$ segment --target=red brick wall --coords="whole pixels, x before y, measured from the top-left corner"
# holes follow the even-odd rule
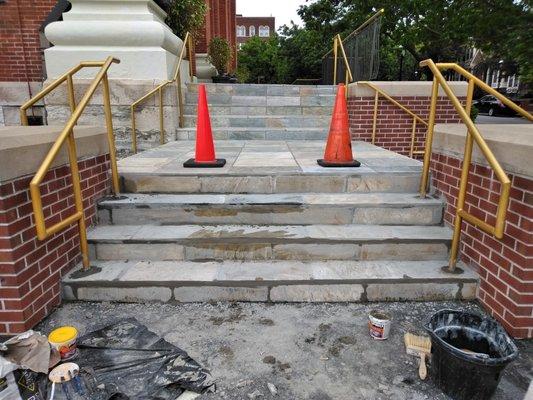
[[[46,17],[57,1],[53,0],[9,0],[0,4],[0,81],[21,81],[26,82],[41,81],[43,77],[42,67],[43,63],[43,57],[40,45],[39,28]]]
[[[480,285],[477,298],[489,312],[502,323],[510,334],[517,338],[533,338],[533,179],[509,174],[512,183],[511,198],[507,214],[507,220],[503,239],[499,240],[468,223],[463,223],[460,252],[462,260],[476,269],[480,277]],[[489,223],[494,224],[500,189],[500,185],[489,168],[476,164],[472,164],[465,206],[466,211]],[[454,221],[462,163],[459,159],[442,154],[433,154],[431,167],[432,183],[436,190],[446,198],[447,202],[444,218],[446,223],[452,226]]]
[[[376,145],[408,156],[410,148],[413,118],[404,111],[387,100],[381,98],[378,102],[378,109],[376,135]],[[348,97],[348,107],[350,127],[350,131],[353,139],[371,142],[374,110],[374,97]],[[393,98],[427,122],[429,113],[430,96],[424,97],[403,96]],[[439,97],[437,105],[436,123],[460,123],[460,118],[449,100],[444,97]],[[426,128],[422,123],[417,123],[415,146],[414,151],[423,150],[424,146]]]
[[[77,225],[73,225],[43,241],[37,240],[28,186],[32,176],[25,176],[0,184],[0,334],[12,334],[22,332],[31,328],[48,314],[53,308],[59,304],[61,299],[60,280],[70,269],[80,261],[79,241]],[[69,169],[66,165],[49,171],[41,187],[44,211],[48,226],[72,214],[75,209]],[[96,223],[96,213],[95,202],[109,192],[110,180],[108,176],[109,160],[107,154],[80,160],[79,165],[86,220],[88,225]]]

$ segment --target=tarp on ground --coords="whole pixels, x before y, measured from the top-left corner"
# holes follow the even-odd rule
[[[174,400],[187,389],[197,393],[203,393],[215,390],[215,384],[210,372],[197,363],[183,350],[173,345],[149,330],[133,317],[119,321],[99,330],[87,334],[78,339],[79,357],[75,360],[82,368],[92,368],[95,377],[98,384],[105,384],[107,388],[116,388],[115,392],[122,393],[131,399]]]

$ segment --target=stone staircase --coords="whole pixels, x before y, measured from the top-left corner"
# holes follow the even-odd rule
[[[331,111],[336,94],[334,86],[312,86],[249,84],[208,84],[207,89],[208,101],[214,138],[220,140],[228,139],[233,140],[314,140],[326,138],[329,126]],[[195,140],[198,84],[188,84],[184,110],[185,116],[185,127],[178,129],[177,140]]]
[[[442,225],[443,202],[437,198],[420,199],[416,193],[421,171],[421,163],[366,143],[354,142],[354,154],[363,163],[360,168],[325,169],[315,165],[325,146],[322,141],[227,141],[217,143],[217,156],[227,158],[229,164],[223,169],[183,169],[180,164],[193,154],[194,143],[186,141],[175,142],[120,160],[119,168],[127,193],[124,199],[107,199],[99,203],[99,225],[88,232],[92,259],[101,272],[89,274],[72,273],[63,280],[66,299],[128,302],[161,301],[193,302],[198,301],[365,301],[473,299],[478,278],[468,270],[459,275],[445,274],[440,268],[447,263],[451,231]]]

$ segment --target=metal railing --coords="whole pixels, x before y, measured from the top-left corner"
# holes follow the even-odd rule
[[[367,86],[375,91],[374,102],[373,120],[372,131],[372,144],[375,144],[377,127],[378,107],[378,103],[380,95],[387,100],[408,114],[413,118],[411,134],[411,139],[409,155],[411,158],[415,155],[420,155],[425,153],[425,150],[414,151],[416,136],[417,121],[427,127],[428,123],[419,116],[409,109],[401,104],[396,100],[390,96],[384,91],[370,82],[361,81],[357,84],[362,84]]]
[[[348,84],[353,81],[353,77],[349,63],[343,44],[340,34],[337,34],[333,40],[333,55],[334,59],[333,78],[333,84],[336,85],[337,83],[337,77],[338,49],[340,48],[344,63],[345,67],[345,76],[346,96],[348,96]]]
[[[163,89],[167,86],[176,82],[177,90],[176,94],[179,111],[179,127],[183,127],[184,121],[184,116],[181,85],[181,64],[184,58],[185,50],[188,49],[189,67],[189,75],[192,81],[193,76],[192,61],[193,54],[192,53],[192,37],[189,32],[187,32],[184,39],[182,48],[178,58],[172,79],[163,82],[159,85],[134,102],[130,107],[131,111],[132,129],[131,137],[132,145],[132,152],[137,154],[137,139],[135,113],[135,107],[156,93],[158,93],[159,103],[160,144],[165,144],[164,118],[163,101]]]
[[[356,79],[370,80],[374,78],[373,73],[365,74],[361,76],[357,62],[360,57],[355,54],[350,54],[350,58],[347,57],[346,52],[346,47],[343,43],[348,43],[349,49],[352,41],[373,23],[380,19],[384,13],[384,9],[380,9],[374,14],[348,35],[343,40],[338,33],[334,38],[334,44],[332,50],[329,50],[322,58],[322,80],[325,85],[329,80],[328,78],[331,68],[333,73],[333,79],[332,84],[337,85],[338,63],[338,54],[337,47],[341,47],[346,70],[345,75],[347,75],[349,70],[350,80],[345,79],[345,84],[348,85],[348,83],[355,81],[353,76],[355,72]],[[352,65],[355,70],[350,67],[350,60],[355,63]],[[365,63],[368,61],[368,65],[373,65],[369,59]],[[329,63],[333,60],[333,66]],[[377,73],[377,68],[374,72]]]
[[[116,196],[119,192],[119,181],[116,160],[116,153],[112,122],[109,85],[107,71],[112,64],[121,62],[113,57],[109,57],[104,61],[92,61],[82,62],[65,73],[19,108],[22,125],[28,125],[26,110],[32,106],[64,82],[67,82],[68,99],[71,111],[71,115],[63,129],[49,151],[30,183],[30,192],[38,240],[44,240],[77,221],[79,232],[83,268],[87,269],[90,265],[88,251],[86,228],[78,165],[76,145],[73,129],[101,81],[102,82],[104,107],[112,175],[112,190]],[[39,186],[66,141],[72,179],[72,183],[76,212],[68,217],[47,228],[44,213],[41,195]],[[73,80],[72,76],[77,72],[85,67],[100,67],[99,71],[93,79],[89,87],[78,104],[76,106]]]
[[[421,62],[420,66],[429,68],[433,74],[433,82],[427,133],[425,147],[423,170],[420,188],[420,195],[423,199],[426,195],[429,175],[438,91],[440,85],[467,128],[467,132],[464,152],[459,190],[457,202],[452,243],[447,271],[454,272],[456,267],[462,223],[463,220],[494,236],[499,239],[503,238],[507,210],[509,199],[511,183],[507,175],[497,160],[470,117],[474,90],[476,85],[482,89],[498,98],[501,102],[529,120],[533,122],[533,116],[457,64],[451,63],[435,63],[429,59]],[[501,185],[501,189],[494,226],[483,220],[471,214],[464,209],[474,141],[478,147],[496,176]],[[467,94],[465,108],[453,92],[443,76],[440,70],[452,70],[468,79]]]
[[[296,85],[297,83],[301,85],[308,85],[319,84],[321,80],[320,78],[297,78],[290,84],[292,85]]]

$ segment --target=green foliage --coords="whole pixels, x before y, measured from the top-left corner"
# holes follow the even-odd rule
[[[381,42],[381,68],[378,79],[398,79],[400,60],[402,60],[402,79],[416,79],[422,77],[422,71],[418,70],[418,62],[429,57],[438,62],[446,61],[451,62],[463,60],[465,50],[474,46],[483,50],[488,62],[498,62],[502,60],[509,73],[513,73],[518,66],[522,81],[533,82],[533,15],[529,0],[320,0],[300,6],[298,12],[305,26],[286,26],[281,29],[281,51],[289,62],[289,75],[312,78],[320,77],[320,57],[332,47],[332,37],[339,32],[344,37],[354,30],[379,8],[386,9],[382,19]]]
[[[208,48],[208,61],[214,65],[220,76],[227,72],[227,68],[230,61],[232,57],[232,53],[231,48],[228,42],[225,38],[219,37],[213,37],[209,43]]]
[[[470,113],[470,117],[473,122],[475,122],[477,118],[479,113],[479,109],[474,105],[472,105],[471,108]]]
[[[172,0],[168,10],[168,13],[166,21],[167,24],[177,36],[183,39],[188,31],[194,36],[201,27],[203,26],[208,8],[206,2],[203,0]]]
[[[279,39],[277,35],[273,35],[267,41],[256,36],[249,39],[238,52],[238,67],[239,81],[245,83],[283,83],[287,82],[287,61],[282,54]]]

